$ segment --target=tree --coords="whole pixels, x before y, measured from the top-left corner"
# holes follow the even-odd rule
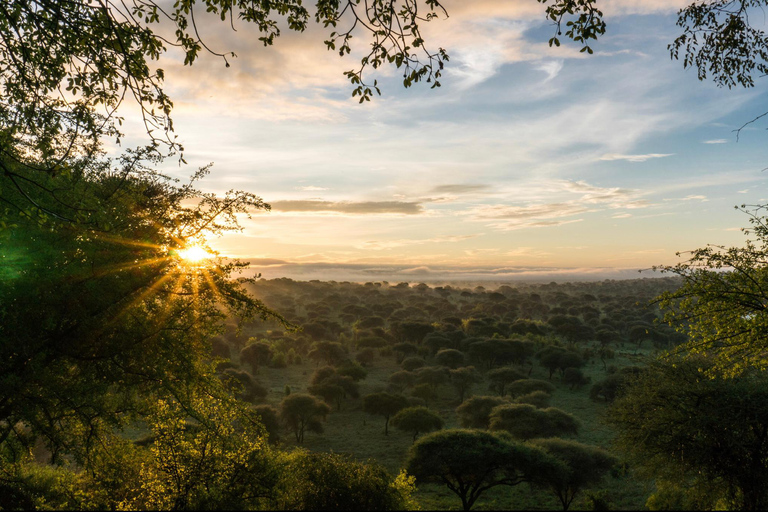
[[[714,483],[717,490],[709,507],[724,500],[730,507],[746,510],[760,510],[768,506],[768,376],[765,370],[754,369],[736,376],[720,371],[716,359],[701,358],[653,362],[631,382],[609,410],[609,421],[617,429],[619,446],[629,453],[639,466],[663,482],[685,482],[696,492],[709,495]]]
[[[586,377],[580,369],[573,367],[568,367],[564,370],[562,379],[563,383],[568,385],[571,390],[575,388],[580,388],[589,383],[590,381],[589,377]]]
[[[284,456],[283,467],[277,486],[277,494],[274,505],[270,508],[278,510],[371,510],[376,511],[409,509],[411,504],[411,494],[414,490],[413,481],[402,473],[393,479],[382,466],[374,462],[361,463],[341,454],[316,453],[303,450],[298,450]]]
[[[553,438],[551,439],[538,439],[530,442],[534,445],[542,448],[548,453],[564,463],[561,470],[546,474],[540,484],[547,487],[556,495],[566,512],[575,498],[583,489],[598,485],[603,478],[618,462],[616,458],[601,448],[582,444],[574,441]]]
[[[511,383],[508,388],[508,394],[513,397],[524,395],[537,391],[543,391],[550,394],[556,390],[555,386],[551,383],[546,381],[535,379],[525,379],[523,380],[518,380]]]
[[[768,318],[764,306],[768,301],[765,283],[768,282],[768,268],[765,263],[768,252],[768,225],[765,218],[759,215],[768,207],[763,206],[750,210],[744,210],[750,217],[751,228],[743,230],[746,235],[754,235],[754,240],[748,239],[743,248],[710,246],[693,251],[689,260],[674,266],[657,267],[663,271],[683,277],[683,285],[676,290],[664,293],[657,300],[662,308],[666,309],[665,320],[688,336],[688,341],[671,350],[677,354],[689,354],[693,357],[703,354],[713,358],[712,371],[725,371],[732,376],[755,367],[765,369],[768,365],[764,352],[767,346]]]
[[[504,439],[488,432],[471,430],[443,430],[423,437],[410,447],[406,464],[406,471],[416,477],[416,482],[433,482],[445,485],[460,498],[464,510],[470,510],[480,496],[487,490],[500,485],[514,486],[527,481],[537,481],[540,475],[549,471],[556,471],[560,465],[541,449]]]
[[[413,371],[426,366],[426,362],[423,358],[416,356],[404,358],[401,363],[401,367],[405,371],[413,372]]]
[[[351,378],[356,382],[358,382],[366,378],[368,373],[362,365],[356,362],[351,360],[346,360],[336,369],[336,373],[342,376],[347,376]]]
[[[496,407],[492,410],[489,419],[489,430],[503,430],[510,433],[515,438],[525,440],[536,438],[557,437],[564,435],[574,435],[578,434],[579,422],[572,415],[556,408],[539,409],[529,404],[504,404]]]
[[[234,280],[231,274],[245,266],[237,261],[224,261],[213,255],[199,262],[182,258],[184,248],[196,246],[200,237],[214,236],[237,228],[235,215],[267,207],[257,196],[233,191],[221,197],[199,192],[192,185],[207,172],[203,169],[190,184],[177,185],[141,168],[113,167],[111,161],[94,159],[62,163],[62,175],[37,177],[66,204],[78,204],[78,222],[67,222],[40,210],[11,212],[11,206],[0,206],[0,215],[13,229],[0,230],[4,259],[0,297],[0,443],[15,438],[20,424],[50,445],[52,454],[88,450],[97,430],[111,430],[142,415],[147,401],[184,399],[191,389],[206,389],[211,398],[225,394],[210,362],[210,339],[224,331],[224,319],[280,318],[247,293],[244,286],[250,280]],[[2,188],[2,196],[16,201],[27,201],[19,190]],[[35,203],[45,191],[26,193]],[[22,176],[31,172],[18,165],[14,170]]]
[[[360,363],[364,367],[369,365],[376,359],[376,354],[373,348],[367,347],[358,351],[355,357],[356,361]]]
[[[284,425],[292,432],[293,432],[298,443],[303,443],[305,432],[308,431],[319,433],[323,433],[323,427],[321,422],[330,412],[330,407],[326,404],[317,400],[313,395],[296,393],[287,396],[281,401],[280,408],[280,418]]]
[[[197,402],[195,409],[201,413],[196,424],[191,425],[186,421],[187,413],[179,403],[160,401],[155,411],[149,417],[154,439],[151,449],[153,457],[141,467],[141,485],[133,499],[127,500],[130,507],[138,509],[161,509],[194,510],[216,508],[248,508],[256,506],[269,494],[274,482],[274,466],[271,454],[264,444],[262,427],[253,414],[232,403],[213,406],[208,397],[192,397],[192,403]]]
[[[443,420],[439,415],[427,408],[422,406],[408,407],[400,410],[392,419],[392,423],[394,427],[405,432],[413,433],[413,442],[415,442],[417,437],[420,433],[427,433],[432,431],[441,429],[443,425]]]
[[[228,368],[222,373],[221,378],[227,388],[236,396],[240,399],[250,402],[266,397],[268,390],[254,379],[249,373],[232,368]]]
[[[449,370],[451,383],[458,393],[459,395],[460,402],[464,401],[465,394],[476,384],[482,380],[481,376],[473,366],[454,369],[455,370]]]
[[[466,428],[489,429],[489,424],[491,411],[497,406],[509,403],[506,399],[500,397],[490,396],[473,396],[457,407],[456,412],[461,426]]]
[[[308,352],[308,357],[318,362],[324,362],[328,365],[335,365],[347,359],[347,354],[340,342],[319,341],[314,344],[312,349]]]
[[[363,407],[364,411],[370,414],[382,416],[385,418],[385,435],[388,435],[388,427],[390,418],[402,409],[408,406],[407,399],[401,395],[395,395],[384,392],[380,392],[367,395],[363,397]]]
[[[257,415],[267,434],[270,443],[277,444],[280,440],[280,430],[281,428],[279,415],[279,411],[270,405],[263,404],[254,407],[253,412]]]
[[[425,367],[419,368],[416,372],[416,383],[421,384],[428,385],[433,394],[436,393],[438,387],[448,381],[450,376],[448,368],[442,367],[437,367],[434,366],[430,367]]]
[[[526,376],[513,367],[504,367],[492,370],[486,374],[490,384],[489,389],[498,393],[502,397],[504,397],[506,392],[506,386],[510,383],[519,380],[526,379]]]
[[[241,363],[245,363],[251,366],[252,373],[257,373],[259,366],[267,366],[271,361],[273,356],[273,352],[271,347],[268,343],[251,338],[250,343],[243,348],[239,354]]]
[[[412,372],[406,370],[402,370],[392,373],[389,378],[389,382],[391,386],[401,391],[406,388],[414,385],[416,379],[416,375]]]
[[[551,396],[550,394],[543,391],[535,391],[530,393],[520,396],[514,400],[515,403],[522,404],[529,404],[535,406],[536,408],[543,409],[549,407]]]
[[[445,366],[451,369],[455,369],[464,364],[466,359],[464,353],[458,350],[452,349],[444,349],[438,351],[435,356],[435,361],[438,365]]]

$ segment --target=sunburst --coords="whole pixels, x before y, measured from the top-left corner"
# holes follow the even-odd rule
[[[198,245],[192,245],[178,251],[178,256],[184,262],[193,266],[197,266],[214,257],[215,256],[203,247]]]

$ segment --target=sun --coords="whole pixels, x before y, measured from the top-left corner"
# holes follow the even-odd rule
[[[205,260],[212,258],[214,255],[207,251],[207,250],[200,246],[192,245],[194,246],[189,246],[184,249],[178,251],[178,256],[186,262],[194,264],[199,263]]]

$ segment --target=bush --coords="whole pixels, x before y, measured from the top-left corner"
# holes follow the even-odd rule
[[[404,510],[413,506],[411,495],[414,490],[413,479],[402,474],[393,479],[382,466],[375,462],[361,463],[343,455],[311,452],[299,450],[285,456],[279,483],[276,487],[276,506],[272,509],[283,510],[369,510],[373,511],[394,510]]]

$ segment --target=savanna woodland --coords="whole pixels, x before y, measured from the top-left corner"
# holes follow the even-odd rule
[[[185,149],[176,137],[160,59],[177,59],[192,67],[202,58],[219,60],[223,74],[238,65],[234,55],[208,46],[199,28],[211,22],[236,31],[256,30],[263,46],[279,45],[281,32],[303,32],[315,24],[326,32],[325,47],[354,62],[346,75],[352,96],[361,103],[381,101],[377,73],[400,72],[403,87],[440,88],[451,52],[422,33],[451,14],[438,0],[247,0],[13,0],[0,6],[0,509],[250,509],[394,510],[409,509],[768,509],[768,226],[762,205],[742,207],[750,221],[743,247],[707,246],[686,255],[681,264],[657,267],[666,277],[574,283],[498,285],[314,281],[242,277],[246,263],[215,253],[207,241],[238,229],[240,220],[271,207],[252,191],[203,192],[208,166],[192,172],[187,182],[172,179],[158,169],[167,158],[185,164]],[[752,87],[768,70],[768,37],[751,15],[768,4],[765,0],[696,0],[678,11],[679,37],[667,43],[672,58],[724,88]],[[597,0],[538,0],[540,13],[551,29],[550,47],[568,46],[587,55],[611,30]],[[122,147],[124,111],[144,124],[144,146]]]

